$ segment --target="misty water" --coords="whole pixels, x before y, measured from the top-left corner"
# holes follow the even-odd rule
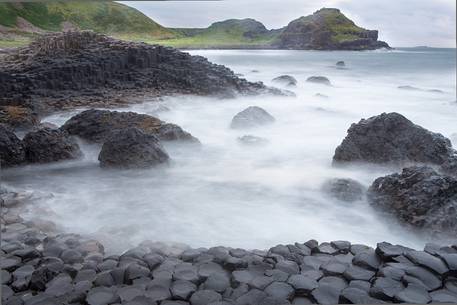
[[[2,179],[6,187],[33,192],[35,200],[24,217],[31,220],[35,217],[54,221],[61,230],[95,237],[103,241],[109,250],[122,251],[145,240],[183,243],[195,247],[225,246],[264,249],[280,243],[303,242],[310,239],[322,241],[342,240],[373,245],[382,240],[420,248],[428,241],[375,212],[365,200],[348,204],[334,199],[321,191],[322,184],[329,178],[354,178],[368,187],[376,177],[394,172],[392,168],[368,166],[333,168],[331,163],[335,148],[341,143],[351,123],[384,112],[399,112],[417,124],[457,141],[456,64],[455,49],[401,49],[396,51],[342,52],[236,50],[190,51],[219,64],[224,64],[251,81],[261,81],[272,86],[271,79],[282,74],[293,75],[298,81],[298,87],[289,89],[297,93],[295,98],[278,96],[241,97],[234,99],[220,99],[189,96],[164,98],[160,103],[149,101],[121,109],[154,115],[165,121],[178,124],[203,142],[201,148],[180,144],[164,144],[173,161],[167,166],[143,170],[101,170],[96,159],[101,146],[81,143],[85,156],[83,160],[45,165],[40,165],[4,171]],[[263,107],[276,118],[275,124],[247,130],[233,130],[228,127],[234,114],[251,105]],[[269,144],[258,147],[245,147],[236,138],[247,134],[268,138]],[[60,125],[78,111],[53,115],[43,120]],[[306,78],[313,75],[323,75],[330,79],[332,86],[307,83]],[[336,69],[335,62],[345,60],[346,69]],[[423,90],[400,90],[398,86],[415,86]],[[328,97],[316,96],[317,92]]]

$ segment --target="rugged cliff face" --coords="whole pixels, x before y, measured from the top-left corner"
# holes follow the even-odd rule
[[[302,17],[291,22],[284,29],[273,44],[278,48],[287,49],[302,49],[325,50],[368,50],[382,48],[389,48],[388,44],[382,41],[378,41],[378,31],[374,30],[367,30],[357,26],[354,22],[349,19],[337,9],[331,8],[324,8],[315,12],[313,15]]]

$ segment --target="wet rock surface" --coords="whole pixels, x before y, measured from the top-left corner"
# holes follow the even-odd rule
[[[430,233],[438,233],[449,234],[454,237],[457,232],[457,181],[454,177],[441,174],[429,167],[424,166],[420,167],[416,166],[403,169],[402,173],[397,173],[376,179],[369,189],[368,195],[372,206],[379,210],[387,213],[402,222]]]
[[[177,125],[164,122],[152,116],[144,114],[140,114],[133,112],[122,112],[106,110],[97,110],[93,109],[84,111],[71,118],[60,128],[68,133],[79,137],[89,142],[102,143],[110,139],[113,132],[128,128],[137,128],[147,134],[156,136],[159,140],[168,141],[172,141],[177,140],[198,143],[197,139]]]
[[[147,168],[159,164],[167,162],[169,157],[157,138],[153,135],[147,134],[136,128],[127,128],[113,133],[110,139],[107,140],[103,145],[98,158],[100,162],[100,166],[104,168]]]
[[[282,75],[272,79],[272,82],[280,84],[286,86],[291,87],[295,87],[297,84],[297,80],[293,76],[287,75]]]
[[[366,191],[366,189],[363,185],[356,181],[352,179],[344,178],[337,178],[326,181],[322,187],[323,191],[333,197],[339,200],[347,202],[352,202],[363,199]]]
[[[457,302],[457,247],[428,244],[423,252],[384,242],[377,245],[376,249],[346,241],[336,241],[320,243],[314,240],[286,245],[278,245],[266,251],[237,249],[222,247],[192,249],[184,246],[176,248],[157,243],[146,242],[119,255],[104,254],[104,247],[98,241],[73,234],[47,234],[40,230],[31,222],[16,221],[4,224],[8,214],[17,212],[9,204],[9,209],[2,209],[1,277],[2,281],[2,304],[202,304],[275,304],[398,303]],[[20,194],[14,196],[2,194],[2,206],[13,198],[22,198]],[[33,239],[20,238],[27,232]]]
[[[275,120],[273,116],[268,113],[267,111],[260,107],[256,106],[251,106],[235,115],[232,120],[230,127],[234,129],[239,129],[256,127],[269,124],[274,123]]]
[[[312,77],[308,77],[306,81],[312,83],[314,83],[326,85],[331,85],[331,84],[330,80],[326,77],[322,76],[310,76]]]
[[[442,135],[438,133],[434,133],[416,125],[400,114],[396,113],[385,113],[366,119],[362,119],[359,123],[351,125],[346,136],[341,145],[337,147],[333,158],[334,163],[338,164],[352,162],[364,162],[380,164],[386,163],[399,164],[401,165],[413,162],[420,163],[426,163],[443,166],[442,169],[452,173],[457,167],[457,161],[456,152],[452,147],[450,141]]]
[[[253,83],[237,77],[231,70],[221,65],[212,64],[204,57],[191,55],[173,48],[118,40],[88,31],[68,32],[43,35],[29,46],[17,50],[2,58],[0,78],[1,104],[8,106],[26,106],[33,110],[42,111],[51,105],[57,109],[79,106],[78,101],[69,97],[85,97],[88,104],[115,96],[114,92],[136,91],[143,90],[154,94],[179,93],[188,94],[230,96],[237,94],[280,93],[280,90],[270,89],[259,83]],[[33,105],[28,102],[35,98]],[[111,103],[115,104],[114,98]]]
[[[82,153],[76,141],[64,131],[63,131],[46,127],[38,130],[30,132],[24,137],[23,142],[26,161],[30,163],[45,163],[66,160],[76,159],[82,157]]]

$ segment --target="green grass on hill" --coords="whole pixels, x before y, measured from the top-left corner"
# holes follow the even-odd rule
[[[107,34],[126,34],[130,33],[147,37],[175,37],[176,33],[172,30],[164,28],[137,10],[116,2],[80,1],[56,1],[54,2],[44,2],[0,3],[0,25],[11,27],[16,27],[17,17],[21,17],[35,26],[48,31],[58,31],[62,30],[62,22],[69,22],[84,30],[92,30]]]

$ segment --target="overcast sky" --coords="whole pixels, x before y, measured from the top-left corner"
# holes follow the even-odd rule
[[[341,9],[344,14],[353,20],[360,26],[370,29],[377,29],[381,40],[386,40],[391,46],[412,46],[425,45],[439,47],[456,47],[456,0],[450,0],[226,0],[224,1],[135,1],[121,2],[138,9],[157,22],[168,27],[207,27],[213,22],[233,18],[253,18],[264,23],[267,28],[279,28],[285,26],[292,20],[302,16],[310,14],[322,7],[335,7]]]

